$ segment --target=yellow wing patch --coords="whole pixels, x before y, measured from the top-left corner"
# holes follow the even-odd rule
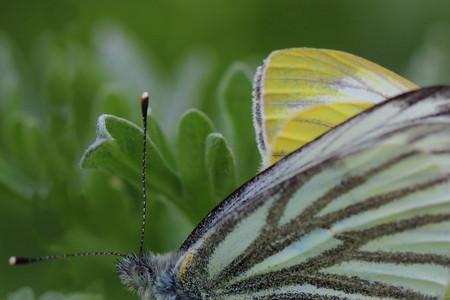
[[[184,277],[186,273],[187,268],[193,257],[194,256],[193,253],[187,253],[185,256],[185,257],[181,263],[180,267],[179,276],[182,281],[184,280]]]
[[[339,124],[358,114],[372,105],[369,103],[332,103],[315,106],[305,110],[297,114],[276,132],[276,138],[268,132],[269,139],[276,139],[276,143],[272,147],[272,162],[274,163],[296,149],[313,140]]]
[[[415,84],[380,66],[359,57],[339,51],[318,49],[298,48],[274,51],[259,69],[254,79],[254,108],[255,124],[259,147],[265,168],[286,155],[321,135],[327,131],[375,104],[395,95],[417,88]]]

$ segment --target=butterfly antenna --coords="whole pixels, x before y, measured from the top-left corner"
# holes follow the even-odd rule
[[[116,252],[106,251],[99,252],[87,252],[73,253],[57,255],[42,256],[36,257],[23,257],[13,256],[9,258],[9,263],[11,266],[15,266],[28,264],[52,260],[62,260],[74,257],[81,257],[104,256],[114,256],[123,257],[127,255],[125,254]]]
[[[144,92],[141,97],[141,108],[143,127],[144,131],[143,136],[143,142],[142,165],[142,182],[143,204],[142,219],[140,237],[140,250],[139,252],[141,257],[143,255],[144,247],[145,229],[147,213],[147,200],[146,175],[147,153],[147,144],[146,140],[147,136],[147,119],[149,104],[149,96],[148,92]]]

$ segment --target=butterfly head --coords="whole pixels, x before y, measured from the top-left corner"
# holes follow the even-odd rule
[[[154,280],[154,269],[152,255],[150,254],[141,255],[129,254],[118,261],[117,266],[117,272],[120,279],[123,284],[128,288],[133,291],[137,292],[139,294],[143,294],[148,289],[150,285]]]
[[[121,281],[127,288],[136,293],[143,299],[172,299],[177,294],[176,275],[176,271],[175,264],[179,255],[173,253],[169,253],[165,255],[155,255],[149,252],[139,255],[133,254],[129,254],[120,259],[116,265],[118,275]]]

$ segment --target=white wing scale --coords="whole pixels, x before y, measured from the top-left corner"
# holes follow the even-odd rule
[[[290,155],[246,184],[216,209],[191,236],[182,248],[185,253],[179,263],[181,280],[186,287],[209,299],[443,299],[450,277],[450,118],[450,87],[419,90],[388,101],[352,119]]]

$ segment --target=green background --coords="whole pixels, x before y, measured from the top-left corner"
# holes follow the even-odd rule
[[[205,213],[231,190],[256,173],[259,163],[251,126],[250,106],[251,96],[251,78],[256,67],[271,50],[289,47],[314,47],[344,50],[376,62],[421,85],[450,83],[450,2],[433,0],[334,1],[314,0],[241,1],[159,0],[118,2],[50,0],[34,1],[2,1],[0,7],[0,259],[0,298],[27,299],[135,299],[121,285],[115,275],[114,259],[107,257],[77,259],[10,268],[6,263],[9,255],[41,255],[72,251],[113,250],[128,252],[137,250],[141,198],[138,186],[138,172],[140,144],[136,130],[130,135],[115,131],[131,149],[114,152],[114,158],[94,157],[86,165],[96,170],[82,170],[79,162],[85,150],[94,141],[97,117],[102,113],[109,113],[139,123],[138,99],[143,90],[151,91],[152,113],[163,134],[154,125],[151,135],[162,157],[155,155],[150,162],[151,207],[146,246],[153,251],[163,252],[176,248]],[[192,111],[179,120],[188,108],[198,108],[207,115]],[[114,159],[130,163],[125,167],[111,163]]]

